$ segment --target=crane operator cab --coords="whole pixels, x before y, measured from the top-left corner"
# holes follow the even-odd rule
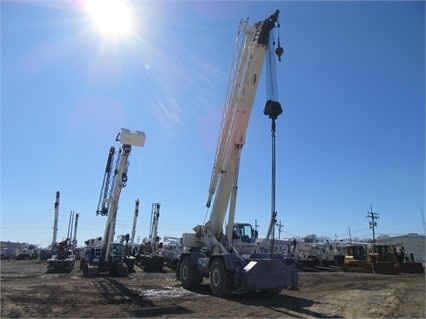
[[[252,228],[251,224],[245,223],[235,223],[233,229],[233,245],[240,254],[253,254],[256,244],[257,235],[255,230]]]

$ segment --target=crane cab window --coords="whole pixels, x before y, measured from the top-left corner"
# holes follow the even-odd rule
[[[233,235],[232,239],[239,239],[242,237],[240,237],[241,235],[239,229],[237,225],[234,225],[233,230]]]
[[[238,224],[234,226],[234,235],[236,230],[237,230],[237,235],[238,235],[237,239],[241,239],[242,242],[251,243],[249,242],[254,242],[254,238],[252,238],[253,232],[252,226],[249,224]]]
[[[112,254],[115,256],[121,256],[122,254],[123,246],[120,244],[116,244],[114,243],[112,247]]]

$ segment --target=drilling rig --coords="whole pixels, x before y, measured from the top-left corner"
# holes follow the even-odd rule
[[[273,29],[279,25],[278,21],[279,9],[263,21],[250,25],[247,20],[241,20],[239,25],[228,87],[210,185],[206,207],[212,205],[210,217],[206,224],[194,227],[194,233],[183,233],[182,238],[183,252],[180,257],[180,266],[177,270],[177,275],[185,289],[193,289],[199,286],[204,278],[210,278],[210,287],[214,296],[226,297],[232,294],[258,291],[278,294],[283,289],[296,288],[298,281],[297,273],[272,255],[267,256],[253,255],[256,234],[251,225],[234,222],[237,192],[239,166],[242,148],[245,143],[248,124],[265,57],[272,47],[271,38]],[[229,205],[228,219],[225,234],[222,228]],[[284,50],[279,46],[275,51],[279,59]],[[268,100],[267,107],[278,102]]]
[[[128,177],[127,174],[129,163],[128,158],[131,152],[132,146],[144,146],[145,140],[145,133],[138,131],[133,131],[123,128],[118,134],[116,140],[122,144],[117,153],[115,147],[111,147],[108,156],[101,192],[96,213],[107,217],[104,233],[104,236],[88,240],[85,242],[87,246],[80,262],[80,269],[85,277],[91,277],[106,273],[112,275],[126,276],[128,273],[128,268],[125,259],[125,252],[123,243],[114,243],[115,226],[117,217],[119,199],[122,190],[127,184]]]

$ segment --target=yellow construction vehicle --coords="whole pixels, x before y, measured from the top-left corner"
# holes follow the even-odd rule
[[[354,272],[372,272],[378,274],[399,274],[400,272],[405,273],[424,273],[424,268],[422,264],[409,259],[402,244],[351,244],[346,247],[347,254],[344,259],[343,271]]]
[[[385,274],[400,274],[400,266],[398,262],[398,258],[397,251],[395,245],[383,244],[374,244],[370,246],[370,257],[372,268],[374,273]]]
[[[396,244],[395,246],[397,254],[397,261],[400,268],[400,272],[403,273],[423,273],[426,271],[425,270],[422,263],[420,262],[416,262],[413,257],[409,258],[408,254],[406,253],[403,245],[401,244]]]
[[[368,253],[369,249],[368,244],[364,243],[360,243],[356,244],[350,244],[346,246],[346,256],[344,257],[344,261],[342,266],[342,270],[346,272],[364,272],[371,273],[373,272],[372,265],[371,255]]]

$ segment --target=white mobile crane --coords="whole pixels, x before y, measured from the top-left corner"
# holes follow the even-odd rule
[[[182,238],[183,252],[180,257],[180,266],[177,270],[177,275],[185,289],[193,289],[200,285],[204,277],[209,277],[211,290],[214,296],[223,297],[236,293],[259,291],[278,293],[283,289],[297,287],[297,273],[279,260],[271,257],[245,255],[253,253],[256,235],[250,224],[242,224],[234,223],[239,165],[242,147],[245,143],[247,128],[262,68],[270,42],[270,35],[278,22],[279,9],[266,19],[250,26],[248,20],[240,21],[236,42],[227,93],[209,191],[206,207],[213,203],[209,221],[204,225],[199,225],[194,228],[195,233],[183,233]],[[229,211],[225,235],[222,229],[228,207]],[[279,57],[283,51],[280,46],[276,51]]]
[[[49,255],[51,256],[47,260],[47,272],[70,272],[74,269],[75,261],[75,257],[72,251],[73,245],[71,240],[70,227],[74,214],[72,210],[70,213],[69,226],[67,235],[66,239],[61,241],[62,242],[57,242],[57,230],[59,210],[59,203],[60,193],[58,190],[56,193],[56,199],[54,204],[55,212],[53,232],[53,238]],[[71,231],[72,234],[72,228]]]
[[[152,203],[151,219],[150,230],[148,238],[144,238],[142,244],[140,245],[138,254],[136,256],[137,264],[142,268],[147,271],[152,270],[162,271],[165,261],[164,257],[161,254],[160,245],[160,237],[158,237],[158,227],[160,212],[160,203]]]
[[[87,246],[81,260],[80,267],[85,277],[91,277],[103,273],[108,273],[111,275],[117,275],[124,276],[128,274],[128,268],[125,262],[124,250],[123,243],[113,243],[119,200],[122,188],[126,187],[127,181],[127,172],[129,163],[128,158],[131,152],[131,146],[144,146],[146,135],[140,131],[132,131],[122,128],[118,134],[116,140],[123,144],[117,153],[115,147],[111,147],[109,153],[106,166],[105,173],[97,210],[97,214],[107,215],[107,220],[104,233],[104,236],[86,241]]]

